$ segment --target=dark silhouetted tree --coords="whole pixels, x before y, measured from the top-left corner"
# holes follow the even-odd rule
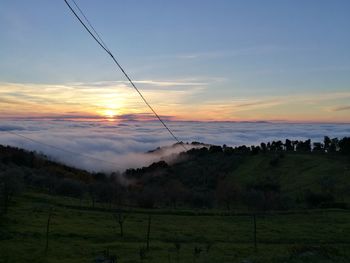
[[[56,188],[56,193],[60,195],[68,196],[81,199],[86,191],[86,188],[85,184],[81,183],[80,181],[74,180],[67,178],[63,179],[58,182],[58,186]]]
[[[0,214],[6,214],[8,210],[8,208],[14,195],[20,193],[22,190],[24,185],[23,184],[23,175],[21,170],[13,168],[11,169],[0,172],[0,177]]]
[[[261,150],[264,154],[267,150],[267,146],[263,141],[260,145]]]
[[[290,152],[294,151],[294,147],[291,140],[287,139],[286,138],[285,145],[285,150],[289,152]]]
[[[321,153],[324,152],[324,148],[322,143],[318,142],[314,142],[313,145],[313,152]]]
[[[248,192],[258,195],[261,193],[263,194],[263,198],[257,203],[262,206],[262,210],[279,209],[280,207],[280,185],[276,178],[268,177],[263,177],[265,178],[261,178],[257,181],[247,186]]]
[[[127,217],[127,215],[121,211],[119,211],[115,213],[114,212],[113,216],[117,223],[118,223],[120,230],[120,236],[123,237],[124,237],[124,223]]]
[[[330,146],[328,150],[330,153],[333,153],[337,151],[339,147],[338,146],[339,141],[338,138],[335,138],[331,139],[331,141]]]
[[[251,146],[251,153],[254,155],[258,154],[260,151],[260,147],[258,146]]]
[[[305,201],[309,208],[313,208],[318,207],[323,203],[335,202],[334,201],[334,196],[328,193],[316,193],[310,190],[307,190],[304,195]]]
[[[311,150],[311,140],[309,139],[307,140],[303,142],[304,141],[299,141],[297,144],[296,148],[297,152],[310,152]]]
[[[221,146],[217,146],[213,145],[209,147],[209,152],[212,153],[222,152],[223,150]]]
[[[339,151],[343,154],[350,155],[350,137],[345,137],[339,141]]]
[[[147,187],[143,187],[143,189],[136,194],[137,203],[139,207],[144,208],[154,208],[156,201],[161,198],[158,197],[160,197],[160,193],[159,189],[154,189],[156,188],[149,186],[145,186]]]
[[[237,185],[231,181],[227,179],[223,179],[225,180],[220,180],[217,185],[216,192],[216,196],[218,203],[223,204],[225,205],[228,210],[231,209],[231,205],[238,199],[239,191],[239,189]]]
[[[324,148],[326,152],[329,152],[329,149],[331,145],[331,139],[327,136],[325,136],[324,139]]]
[[[184,185],[183,183],[178,180],[174,179],[172,179],[165,184],[164,188],[165,198],[173,207],[174,208],[176,208],[179,201],[181,201],[185,200],[188,193],[188,191]]]

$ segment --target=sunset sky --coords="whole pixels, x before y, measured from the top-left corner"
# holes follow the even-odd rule
[[[350,0],[304,0],[247,1],[171,0],[126,1],[76,0],[105,41],[148,100],[161,115],[170,120],[237,121],[341,122],[350,123]],[[3,0],[0,4],[0,119],[34,119],[150,119],[150,112],[109,58],[91,38],[74,18],[62,0],[53,1],[41,0],[30,1],[18,0]]]

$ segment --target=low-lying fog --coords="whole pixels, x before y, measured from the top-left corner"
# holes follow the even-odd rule
[[[170,145],[174,143],[165,128],[155,121],[126,121],[117,123],[109,122],[56,121],[22,121],[2,121],[0,125],[0,144],[15,146],[44,153],[53,159],[77,167],[95,171],[109,171],[118,170],[122,171],[127,168],[145,166],[163,157],[156,153],[150,154],[145,153],[156,148]],[[342,138],[350,135],[350,124],[300,124],[259,122],[255,123],[241,122],[172,122],[167,123],[181,141],[188,142],[196,141],[211,144],[234,146],[245,145],[249,146],[274,140],[297,139],[312,139],[312,141],[322,141],[325,135]],[[85,155],[79,155],[58,150],[8,133],[8,131],[23,135],[38,141],[65,149],[69,151],[81,153]],[[106,161],[103,162],[89,158],[86,155]],[[183,150],[181,146],[173,150],[177,152]],[[166,151],[165,155],[171,154],[171,151]]]

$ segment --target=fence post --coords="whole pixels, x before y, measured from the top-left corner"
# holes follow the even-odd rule
[[[48,218],[46,228],[46,240],[45,253],[46,255],[48,251],[49,241],[49,232],[50,224],[52,213],[52,207],[50,207]]]
[[[150,235],[151,221],[151,214],[149,214],[148,218],[148,222],[147,237],[147,252],[149,249],[149,243]]]
[[[256,221],[256,214],[253,214],[253,218],[254,230],[254,247],[256,253],[257,251],[257,236]]]

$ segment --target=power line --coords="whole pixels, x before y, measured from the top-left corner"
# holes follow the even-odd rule
[[[85,15],[81,9],[80,8],[75,1],[76,0],[71,0],[74,4],[75,6],[84,18],[90,27],[96,35],[97,37],[103,45],[108,52],[108,53],[112,52],[110,50],[99,34],[95,29],[89,20]]]
[[[69,1],[65,0],[64,1],[73,14],[75,16],[85,29],[91,36],[99,45],[111,58],[127,79],[131,85],[136,91],[140,96],[144,102],[146,104],[156,117],[166,129],[175,140],[178,143],[183,147],[186,152],[188,150],[187,149],[184,145],[175,135],[162,119],[148,102],[126,72],[114,56],[100,36],[96,31],[90,22],[74,0],[72,0],[74,4],[85,19],[88,25],[90,26],[91,30],[89,28],[68,2]]]
[[[94,157],[89,155],[73,151],[62,148],[57,146],[39,141],[23,135],[11,131],[5,130],[2,131],[10,134],[33,142],[39,144],[64,152],[65,152],[71,155],[78,155],[91,159],[95,161],[107,163],[111,165],[113,165],[114,168],[121,170],[118,164],[105,160],[97,158]]]

